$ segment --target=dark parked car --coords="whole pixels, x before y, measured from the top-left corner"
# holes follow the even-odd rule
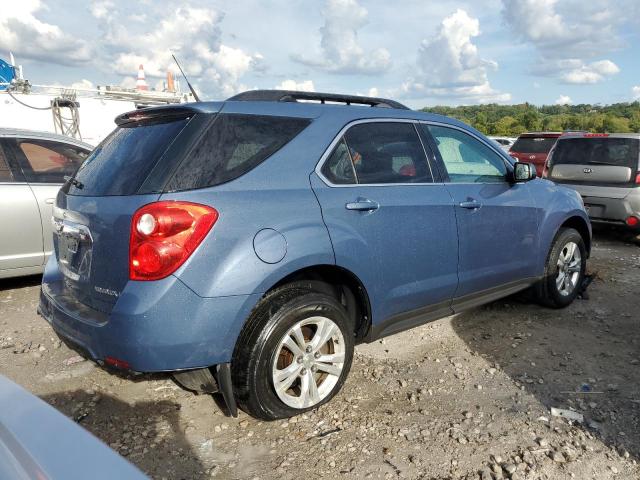
[[[544,173],[549,179],[574,189],[582,195],[586,209],[592,221],[624,226],[636,233],[640,233],[640,134],[575,133],[565,135],[560,138],[551,152]]]
[[[563,134],[560,132],[530,132],[521,134],[510,148],[509,153],[515,159],[522,162],[532,162],[536,167],[537,175],[542,176],[544,167],[548,154],[557,140]]]
[[[579,292],[591,243],[590,222],[577,192],[537,178],[533,165],[513,162],[496,144],[458,120],[412,110],[386,99],[281,91],[253,91],[222,101],[141,110],[118,117],[118,127],[92,154],[59,193],[54,211],[55,251],[44,273],[39,310],[61,336],[91,358],[110,366],[144,372],[173,371],[181,384],[200,391],[220,390],[233,414],[238,404],[253,416],[270,419],[292,416],[327,402],[342,387],[352,363],[354,344],[369,341],[532,287],[540,302],[555,308],[569,305]]]

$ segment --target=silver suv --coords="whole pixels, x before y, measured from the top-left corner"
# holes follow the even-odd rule
[[[591,133],[570,133],[560,137],[549,155],[543,176],[572,188],[580,193],[592,222],[615,224],[627,227],[640,235],[640,134],[634,133],[595,134]]]
[[[52,250],[52,227],[51,220],[53,203],[66,175],[72,175],[80,164],[92,150],[92,146],[69,137],[49,133],[0,128],[0,226],[0,278],[20,276],[41,273]]]

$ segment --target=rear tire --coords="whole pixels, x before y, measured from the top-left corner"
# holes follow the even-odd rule
[[[571,304],[580,292],[586,269],[586,248],[582,236],[574,228],[561,228],[557,234],[548,255],[543,278],[535,287],[535,294],[539,303],[550,308],[563,308]]]
[[[295,283],[277,289],[267,295],[252,312],[237,342],[231,366],[234,392],[240,408],[254,417],[266,420],[272,420],[291,417],[315,408],[329,401],[341,388],[348,374],[352,362],[354,345],[354,330],[345,308],[333,295],[310,288],[309,284]]]

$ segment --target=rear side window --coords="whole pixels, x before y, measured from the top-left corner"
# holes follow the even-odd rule
[[[433,178],[421,143],[413,124],[402,122],[373,122],[355,125],[348,130],[344,137],[356,171],[357,182],[361,184],[425,183],[433,182]]]
[[[68,144],[60,142],[36,139],[16,139],[17,157],[27,182],[34,183],[63,183],[65,175],[72,175],[89,154],[87,150]]]
[[[631,138],[572,138],[559,141],[554,151],[552,161],[554,165],[562,164],[595,165],[605,165],[625,167],[631,168],[633,172],[638,168],[639,152],[639,140]]]
[[[534,154],[539,153],[548,153],[555,144],[558,139],[554,137],[519,137],[511,148],[510,151],[518,153],[530,153]]]
[[[122,125],[117,128],[95,149],[79,169],[75,177],[84,187],[81,188],[71,185],[68,193],[74,195],[98,196],[135,194],[142,183],[170,145],[187,124],[189,118],[173,118],[143,122],[134,122]]]
[[[186,157],[166,187],[167,191],[173,191],[200,188],[217,185],[236,179],[254,168],[283,147],[294,138],[311,122],[307,119],[257,115],[231,114],[219,114],[214,118],[201,139]]]

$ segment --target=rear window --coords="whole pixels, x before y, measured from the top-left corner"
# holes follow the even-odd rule
[[[76,180],[82,184],[82,188],[70,185],[68,193],[74,195],[97,196],[120,195],[131,195],[137,192],[142,183],[172,142],[179,134],[188,122],[188,118],[179,118],[171,117],[166,119],[143,122],[135,122],[119,126],[98,146],[79,168],[75,176]]]
[[[307,119],[258,115],[232,114],[218,114],[208,127],[201,140],[188,154],[166,187],[166,191],[174,191],[200,188],[218,185],[233,180],[247,173],[283,147],[294,138],[311,122]]]
[[[557,137],[519,137],[510,149],[511,152],[522,153],[530,153],[534,154],[539,153],[548,153],[557,141]]]
[[[564,139],[558,142],[553,155],[553,164],[605,165],[625,167],[629,167],[634,171],[637,169],[639,156],[639,140],[631,138],[576,138],[574,139]]]

